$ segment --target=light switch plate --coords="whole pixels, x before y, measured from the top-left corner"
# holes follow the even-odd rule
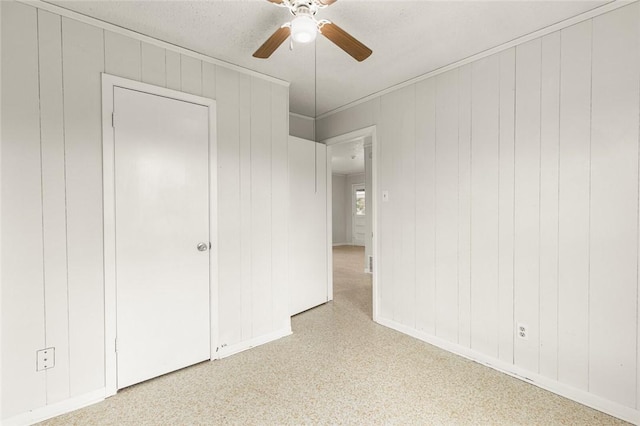
[[[382,201],[384,202],[388,202],[389,200],[389,191],[385,190],[386,191],[382,191]]]

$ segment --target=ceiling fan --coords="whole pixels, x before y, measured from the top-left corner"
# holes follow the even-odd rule
[[[315,16],[318,10],[331,5],[338,0],[266,0],[272,3],[287,8],[294,17],[291,21],[281,26],[252,56],[259,58],[266,59],[290,36],[294,42],[306,43],[314,41],[319,32],[355,59],[360,62],[368,58],[373,51],[345,31],[333,23],[327,20],[317,20]]]

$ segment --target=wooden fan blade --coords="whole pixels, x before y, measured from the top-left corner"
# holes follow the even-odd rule
[[[318,0],[319,3],[326,6],[329,6],[337,1],[338,0]],[[268,0],[271,1],[273,0]]]
[[[274,32],[253,55],[254,57],[259,58],[265,59],[271,56],[276,49],[290,36],[290,27],[284,25]]]
[[[283,0],[266,0],[272,3],[278,4],[282,4],[283,2]]]
[[[331,41],[355,59],[360,62],[368,58],[372,54],[372,50],[367,47],[345,31],[333,23],[328,22],[323,24],[320,28],[320,32]]]

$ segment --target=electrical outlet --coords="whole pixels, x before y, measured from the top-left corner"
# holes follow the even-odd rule
[[[37,351],[37,371],[40,371],[52,368],[55,366],[55,348],[53,347],[43,349]]]
[[[528,340],[528,327],[526,324],[522,323],[517,323],[517,335],[520,339],[527,340]]]

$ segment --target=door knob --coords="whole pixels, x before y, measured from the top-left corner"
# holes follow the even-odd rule
[[[197,246],[198,251],[204,252],[205,251],[208,249],[208,244],[203,242],[199,242]]]

